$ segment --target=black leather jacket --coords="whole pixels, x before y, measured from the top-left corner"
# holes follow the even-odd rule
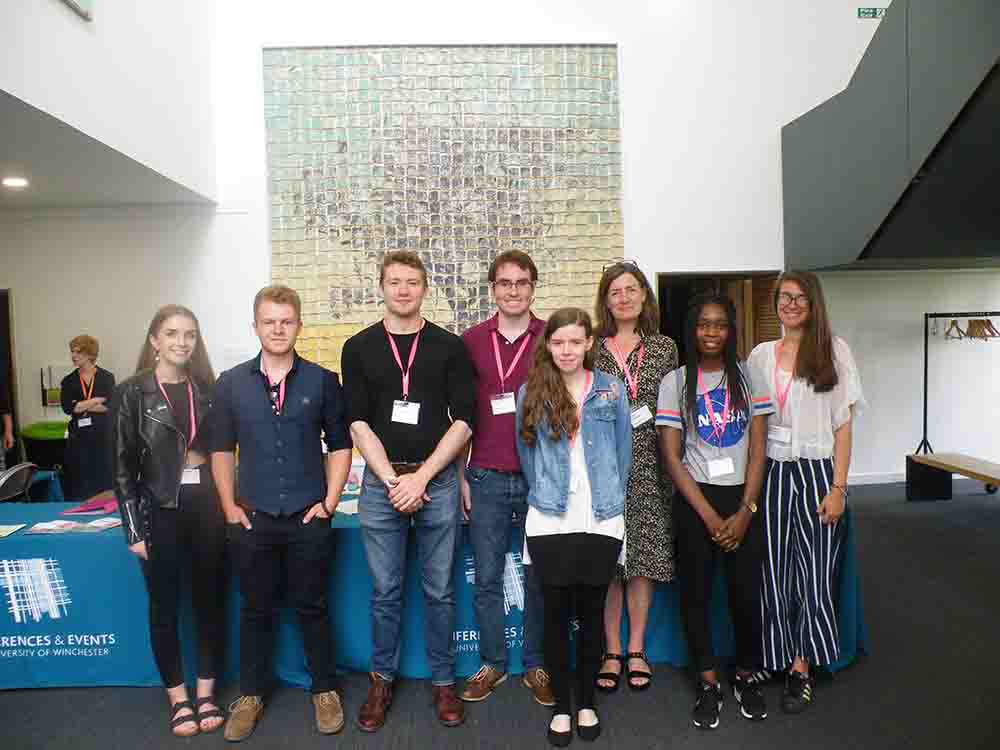
[[[157,384],[151,370],[137,374],[120,384],[115,392],[111,407],[114,451],[114,489],[121,515],[123,528],[128,545],[149,540],[152,503],[165,508],[176,508],[187,449],[187,439],[177,428],[172,413]],[[192,391],[199,433],[204,434],[202,426],[207,426],[206,418],[212,406],[212,395],[192,382]]]

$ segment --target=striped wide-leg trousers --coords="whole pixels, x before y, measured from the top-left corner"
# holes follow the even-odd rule
[[[765,527],[766,547],[761,602],[764,666],[773,670],[785,670],[797,656],[814,665],[827,665],[837,660],[839,653],[834,587],[842,545],[844,522],[822,525],[817,509],[833,483],[832,459],[813,460],[800,459],[792,461],[768,461],[765,485]]]

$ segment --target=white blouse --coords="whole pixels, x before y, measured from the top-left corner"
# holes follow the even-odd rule
[[[833,457],[834,432],[850,419],[852,405],[856,414],[861,414],[866,407],[857,366],[846,341],[834,336],[833,347],[838,383],[830,392],[818,393],[802,377],[793,379],[784,408],[780,409],[777,397],[778,385],[783,391],[792,373],[776,368],[777,340],[760,344],[751,352],[748,363],[753,370],[753,376],[768,384],[776,412],[768,417],[769,428],[776,426],[791,429],[791,442],[777,442],[770,428],[767,444],[767,454],[770,459],[781,461],[796,460],[800,458],[823,459]]]

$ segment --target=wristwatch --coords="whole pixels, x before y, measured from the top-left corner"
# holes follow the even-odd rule
[[[756,514],[758,507],[756,503],[752,501],[742,501],[741,504],[742,506],[747,508],[752,514]]]

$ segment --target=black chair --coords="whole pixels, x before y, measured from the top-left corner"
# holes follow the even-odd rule
[[[0,473],[0,502],[12,500],[22,496],[27,500],[27,493],[35,473],[38,468],[35,463],[23,462],[12,467]]]

